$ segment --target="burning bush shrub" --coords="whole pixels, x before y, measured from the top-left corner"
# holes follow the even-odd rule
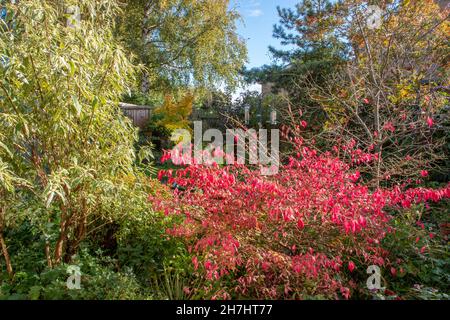
[[[387,210],[407,208],[419,202],[436,201],[450,197],[450,186],[437,190],[399,185],[389,189],[371,189],[366,186],[355,165],[376,160],[376,155],[362,153],[354,149],[353,144],[335,148],[330,152],[320,153],[303,145],[302,138],[296,138],[296,156],[288,159],[287,163],[281,166],[277,175],[261,176],[258,169],[241,165],[219,166],[215,164],[208,166],[193,164],[176,171],[161,171],[160,178],[167,177],[169,184],[178,184],[172,199],[162,199],[157,194],[150,197],[156,206],[167,214],[181,215],[184,219],[182,223],[167,231],[170,235],[185,238],[189,250],[193,255],[192,262],[196,270],[210,281],[210,286],[203,288],[214,298],[249,297],[263,299],[305,298],[312,295],[327,298],[349,298],[357,284],[352,276],[356,269],[374,265],[388,267],[393,263],[391,253],[380,245],[386,235],[395,231],[388,225],[391,217]],[[342,149],[351,154],[352,163],[345,163],[337,157]]]

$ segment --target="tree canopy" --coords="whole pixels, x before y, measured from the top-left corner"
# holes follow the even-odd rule
[[[118,21],[116,33],[129,49],[137,55],[147,69],[143,78],[143,90],[156,89],[164,91],[194,86],[199,87],[216,87],[223,84],[233,87],[238,83],[238,73],[242,68],[246,58],[246,48],[244,42],[239,37],[236,31],[236,22],[239,16],[236,10],[230,9],[228,0],[206,0],[202,1],[194,0],[138,0],[127,2]]]

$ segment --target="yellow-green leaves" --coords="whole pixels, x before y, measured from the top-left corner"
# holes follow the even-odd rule
[[[6,154],[10,157],[12,157],[13,156],[11,152],[7,146],[1,141],[0,142],[0,151],[2,151],[6,152]],[[0,138],[2,137],[0,134]],[[1,152],[0,154],[1,156]]]
[[[77,116],[80,116],[82,109],[82,107],[78,100],[77,96],[74,96],[73,94],[72,98],[73,106],[75,110]]]
[[[21,0],[20,5],[8,5],[13,12],[20,10],[14,21],[15,27],[5,32],[0,32],[0,57],[8,57],[8,67],[0,70],[0,191],[16,189],[15,196],[0,196],[0,206],[8,205],[7,221],[17,221],[17,216],[25,217],[35,229],[39,230],[51,220],[65,221],[65,230],[57,228],[59,223],[52,224],[56,230],[42,231],[48,234],[52,231],[55,236],[50,239],[73,239],[82,240],[83,235],[77,235],[76,228],[86,229],[89,222],[116,217],[132,211],[132,208],[120,208],[120,202],[125,197],[130,202],[133,187],[124,184],[116,179],[117,175],[136,175],[134,144],[137,138],[136,131],[119,111],[118,102],[123,93],[133,86],[137,69],[130,60],[131,56],[113,36],[113,25],[119,10],[119,0],[79,0],[75,1]],[[66,28],[66,5],[79,5],[82,20],[79,28]],[[63,246],[54,244],[55,261],[60,261]],[[65,220],[70,214],[72,220]]]
[[[0,159],[0,190],[3,189],[7,191],[8,192],[12,192],[14,189],[13,177],[13,173],[9,170],[7,164],[3,162],[1,158]]]
[[[161,116],[161,120],[157,121],[157,125],[164,127],[171,132],[177,129],[185,129],[190,130],[190,124],[189,117],[192,112],[194,97],[189,93],[178,102],[176,100],[175,102],[172,96],[166,95],[164,102],[160,107],[155,110],[155,115]]]
[[[70,61],[68,62],[70,67],[69,72],[70,70],[69,76],[72,77],[75,75],[75,71],[76,71],[75,65],[73,61]]]

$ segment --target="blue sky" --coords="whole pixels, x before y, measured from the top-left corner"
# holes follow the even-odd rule
[[[281,47],[278,41],[272,37],[273,29],[273,25],[278,23],[279,19],[276,7],[279,6],[283,8],[293,8],[298,2],[298,0],[231,0],[231,6],[239,11],[242,17],[242,21],[238,23],[238,32],[246,42],[248,51],[249,61],[247,65],[248,68],[259,67],[265,64],[269,64],[272,62],[268,49],[269,45],[280,48]],[[238,99],[242,93],[248,90],[261,92],[261,85],[256,84],[246,85],[236,90],[233,94],[233,99]]]
[[[268,49],[269,45],[280,47],[279,42],[272,37],[273,25],[279,22],[276,6],[293,8],[299,0],[232,0],[231,6],[237,9],[241,14],[243,21],[238,24],[238,33],[246,40],[249,58],[248,68],[261,66],[265,64],[269,64],[271,60]]]

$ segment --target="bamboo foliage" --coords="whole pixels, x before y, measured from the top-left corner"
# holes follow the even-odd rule
[[[94,229],[103,223],[114,221],[146,205],[141,179],[134,166],[135,156],[133,145],[137,138],[136,132],[129,120],[121,115],[118,105],[119,96],[134,84],[135,74],[139,67],[135,67],[130,56],[113,37],[114,20],[120,10],[118,1],[82,0],[78,1],[24,0],[17,4],[7,4],[8,13],[0,35],[0,92],[0,208],[2,212],[2,228],[12,228],[23,218],[30,223],[34,232],[45,237],[47,246],[42,249],[46,256],[48,267],[69,259],[77,250],[81,241]],[[67,7],[78,5],[81,19],[77,25],[67,24]],[[8,203],[14,188],[16,200]],[[134,179],[122,179],[131,175]]]

